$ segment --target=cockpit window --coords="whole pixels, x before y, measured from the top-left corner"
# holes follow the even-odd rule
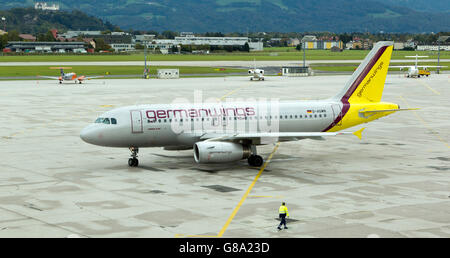
[[[117,120],[115,118],[111,118],[111,124],[117,124]]]
[[[95,121],[95,123],[110,124],[111,124],[111,122],[109,118],[97,118]],[[112,124],[114,124],[118,123],[117,122],[114,118],[115,123]]]

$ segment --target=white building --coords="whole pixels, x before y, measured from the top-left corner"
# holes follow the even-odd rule
[[[41,10],[58,11],[60,8],[59,4],[53,4],[51,5],[45,2],[36,2],[35,5],[35,9]]]
[[[156,36],[152,34],[147,34],[143,35],[136,35],[134,38],[134,42],[137,43],[144,45],[146,45],[151,44],[153,40],[154,40]]]
[[[438,51],[438,45],[418,45],[416,50],[421,51]],[[440,50],[443,51],[450,51],[450,45],[440,45]]]
[[[167,49],[173,46],[186,45],[200,46],[204,45],[211,46],[244,46],[247,42],[251,51],[263,51],[263,42],[250,42],[249,37],[204,37],[186,36],[184,37],[175,37],[175,39],[157,39],[153,40],[151,44],[147,44],[148,48],[154,48],[158,47],[161,49]]]
[[[101,35],[101,31],[67,31],[66,33],[60,34],[60,36],[67,39],[70,38],[75,38],[79,36],[90,36]]]
[[[158,69],[157,72],[157,78],[162,79],[178,79],[180,75],[179,73],[179,69]]]
[[[123,43],[112,43],[108,45],[112,46],[110,47],[116,51],[114,52],[122,52],[131,51],[135,50],[135,49],[134,45],[130,43],[131,44]]]
[[[401,50],[405,48],[405,43],[403,42],[395,42],[394,45],[394,50]]]

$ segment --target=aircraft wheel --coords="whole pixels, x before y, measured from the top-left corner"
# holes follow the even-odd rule
[[[262,157],[258,155],[252,155],[248,158],[248,162],[250,166],[252,166],[259,167],[263,165],[264,161]]]
[[[134,158],[130,158],[128,161],[128,165],[131,167],[136,167],[140,164],[139,163],[138,159]]]
[[[80,84],[82,84],[81,80],[79,83]]]
[[[253,81],[253,78],[250,78],[251,81]]]

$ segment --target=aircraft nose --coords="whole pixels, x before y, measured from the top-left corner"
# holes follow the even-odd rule
[[[95,141],[95,132],[94,128],[91,127],[93,126],[86,126],[80,133],[80,137],[84,142],[92,144],[96,144]]]

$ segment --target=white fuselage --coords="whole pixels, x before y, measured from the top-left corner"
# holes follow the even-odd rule
[[[161,104],[132,106],[116,109],[102,114],[96,122],[83,129],[80,136],[85,141],[92,144],[111,147],[192,147],[206,133],[249,133],[272,132],[321,132],[331,126],[341,111],[342,103],[325,101],[286,101],[274,103],[265,102],[243,103],[184,104]]]

